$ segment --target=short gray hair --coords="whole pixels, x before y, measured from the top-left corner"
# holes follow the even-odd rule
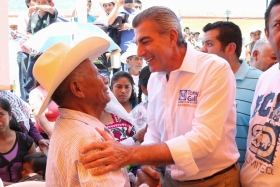
[[[160,6],[153,6],[143,11],[134,18],[132,23],[133,27],[133,28],[137,28],[143,21],[148,20],[154,23],[155,26],[160,34],[167,34],[171,28],[173,28],[177,31],[178,35],[177,45],[182,47],[186,46],[186,42],[184,38],[182,33],[182,29],[179,21],[175,13],[170,9],[166,7]]]
[[[251,52],[250,62],[251,61],[252,63],[253,57],[253,52],[257,50],[260,51],[260,47],[261,48],[266,45],[271,43],[266,39],[268,38],[263,38],[258,40],[257,40]]]

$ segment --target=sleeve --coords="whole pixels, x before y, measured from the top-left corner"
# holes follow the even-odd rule
[[[28,22],[28,24],[26,30],[27,33],[32,33],[31,27],[32,17],[34,16],[31,16]]]
[[[153,106],[154,105],[148,104],[147,113],[147,122],[148,126],[147,131],[145,134],[144,138],[144,142],[141,143],[141,145],[147,145],[156,143],[160,143],[161,141],[161,136],[157,129],[155,125],[148,125],[151,124],[155,124],[155,120],[154,113],[153,111],[155,110]],[[150,89],[155,87],[156,83],[157,84],[155,80],[156,80],[156,75],[154,72],[153,75],[152,73],[148,82],[148,93],[149,91],[148,98],[149,101],[149,98],[155,97],[152,91],[149,92]]]
[[[30,120],[32,119],[29,119],[30,129],[28,133],[28,135],[32,137],[36,143],[37,145],[39,140],[43,139],[43,138],[40,133],[39,133],[37,129],[34,125],[34,123]]]
[[[52,14],[54,15],[50,14],[50,23],[52,23],[56,22],[58,16],[58,12],[56,8],[54,10],[54,14]]]
[[[201,89],[201,93],[197,107],[195,110],[194,118],[192,121],[192,130],[182,135],[167,141],[166,143],[170,151],[175,164],[185,173],[191,175],[195,174],[199,171],[195,162],[195,159],[203,158],[213,151],[218,145],[223,135],[225,128],[228,124],[228,119],[235,105],[234,103],[235,97],[236,82],[232,71],[228,64],[220,64],[215,66],[210,67],[205,77],[207,77]]]
[[[122,144],[128,146],[134,146],[135,144],[135,143],[132,137],[130,137],[120,142]]]

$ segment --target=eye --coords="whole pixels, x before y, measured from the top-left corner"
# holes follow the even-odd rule
[[[275,23],[274,27],[280,27],[280,22],[276,23]]]

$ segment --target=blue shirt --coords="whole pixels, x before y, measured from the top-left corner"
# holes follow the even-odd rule
[[[135,43],[135,41],[134,37],[135,37],[134,31],[133,29],[129,29],[127,30],[123,30],[121,33],[121,40],[120,47],[123,53],[124,52],[127,50],[127,49],[130,44],[131,46],[131,43]],[[129,15],[128,19],[128,23],[132,24],[132,22],[134,18],[138,13],[139,12],[134,9],[130,10],[132,11],[127,10],[123,7],[119,9],[119,13],[123,12]]]
[[[93,15],[89,14],[88,13],[87,19],[87,23],[91,23],[95,21],[96,19]],[[75,17],[74,20],[76,22],[78,22],[78,17]]]
[[[240,158],[238,160],[240,167],[244,163],[245,159],[246,147],[249,124],[250,116],[250,111],[252,102],[254,95],[255,90],[258,79],[262,72],[261,71],[249,66],[244,60],[236,73],[235,72],[236,86],[236,99],[235,97],[236,105],[237,118],[236,125],[237,131],[235,140],[237,144],[238,150],[240,154]]]

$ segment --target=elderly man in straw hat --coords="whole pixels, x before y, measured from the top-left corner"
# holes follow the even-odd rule
[[[39,83],[45,88],[48,93],[46,98],[39,112],[38,116],[44,112],[51,100],[58,104],[60,116],[56,122],[50,144],[51,144],[48,157],[46,176],[46,186],[66,187],[71,186],[96,186],[105,187],[118,186],[122,187],[128,185],[127,174],[121,170],[117,170],[98,176],[91,176],[91,170],[86,170],[79,160],[84,156],[80,154],[81,149],[92,142],[99,142],[104,141],[96,128],[104,129],[104,125],[99,120],[100,115],[106,105],[110,100],[107,84],[108,80],[97,72],[97,69],[91,61],[106,51],[109,46],[109,42],[105,39],[101,37],[92,37],[81,41],[73,47],[71,47],[64,43],[57,43],[42,54],[35,64],[33,71],[34,76]],[[92,150],[95,152],[100,150]]]

